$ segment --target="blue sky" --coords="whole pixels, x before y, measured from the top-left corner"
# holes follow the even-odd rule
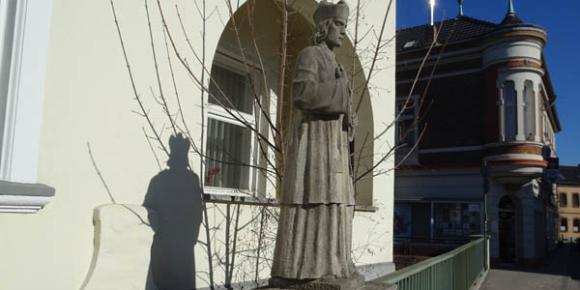
[[[544,52],[557,97],[556,104],[563,130],[556,137],[557,149],[561,165],[575,165],[580,163],[580,19],[580,0],[547,1],[543,0],[514,0],[515,9],[517,14],[524,22],[543,26],[548,34],[548,42]],[[403,0],[397,2],[397,29],[428,23],[430,17],[428,0]],[[508,0],[464,0],[464,15],[497,23],[503,19],[507,10]],[[458,0],[436,0],[436,6],[435,17],[436,21],[456,17],[458,13]]]

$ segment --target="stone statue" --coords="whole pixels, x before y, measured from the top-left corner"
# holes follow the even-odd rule
[[[285,174],[282,184],[281,210],[270,284],[276,286],[305,283],[311,281],[354,281],[362,285],[361,277],[355,270],[351,257],[351,243],[352,221],[355,206],[352,172],[349,155],[349,144],[352,140],[356,123],[356,117],[352,110],[352,92],[346,72],[341,65],[337,63],[333,50],[341,45],[346,35],[345,31],[349,12],[348,6],[341,0],[336,5],[322,0],[314,14],[315,25],[314,44],[302,50],[297,58],[292,87],[293,106],[297,112],[293,119],[287,151]]]

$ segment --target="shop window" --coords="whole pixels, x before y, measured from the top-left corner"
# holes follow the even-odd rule
[[[396,204],[394,214],[394,232],[395,238],[411,238],[412,234],[412,204]]]
[[[467,238],[471,235],[481,233],[481,207],[479,203],[437,203],[434,205],[435,215],[435,221],[434,230],[436,238]]]
[[[573,232],[577,233],[580,232],[580,219],[574,219],[573,224]]]

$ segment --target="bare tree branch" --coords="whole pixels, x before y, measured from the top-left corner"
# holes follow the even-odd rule
[[[151,130],[155,136],[164,152],[169,156],[169,152],[164,144],[161,140],[159,135],[152,123],[148,113],[145,109],[143,104],[137,91],[135,82],[130,66],[124,42],[118,21],[113,0],[109,0],[114,18],[115,25],[117,30],[121,46],[123,52],[123,56],[125,61],[131,84],[135,98],[141,110],[143,116],[147,121]]]
[[[94,168],[101,181],[101,182],[105,188],[108,195],[110,199],[113,204],[116,204],[116,201],[113,196],[102,174],[97,165],[91,150],[91,147],[89,142],[87,142],[87,144],[88,152],[92,162]]]

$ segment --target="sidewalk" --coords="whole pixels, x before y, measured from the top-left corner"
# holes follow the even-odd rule
[[[492,268],[488,274],[480,290],[530,290],[534,289],[539,290],[580,290],[580,250],[574,249],[567,245],[565,245],[552,253],[547,259],[546,264],[537,268],[510,267]]]

